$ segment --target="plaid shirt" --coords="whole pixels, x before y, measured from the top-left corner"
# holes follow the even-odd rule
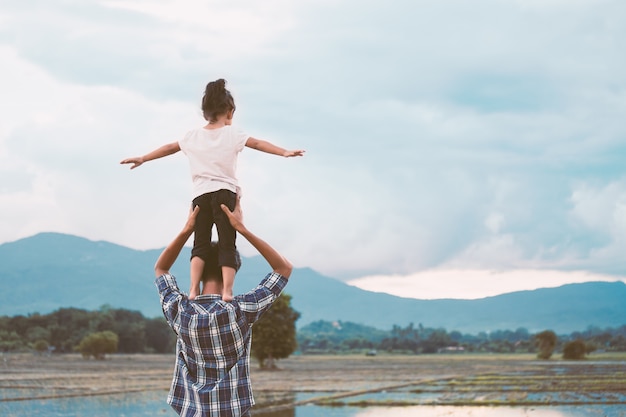
[[[250,292],[235,296],[232,302],[223,302],[220,295],[200,295],[192,302],[179,289],[173,275],[165,274],[154,280],[159,292],[164,315],[168,323],[177,335],[175,372],[167,401],[178,414],[185,417],[226,416],[239,416],[247,412],[254,403],[251,386],[249,370],[252,324],[258,320],[262,313],[269,309],[285,287],[287,279],[277,273],[270,273]]]

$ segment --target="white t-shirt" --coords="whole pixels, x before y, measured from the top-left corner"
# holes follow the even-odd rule
[[[237,159],[238,155],[243,149],[249,136],[241,129],[231,126],[226,126],[216,129],[210,129],[200,128],[189,131],[182,140],[178,142],[181,149],[188,157],[193,184],[193,199],[203,194],[223,189],[227,189],[234,192],[238,192],[238,182],[236,178]]]

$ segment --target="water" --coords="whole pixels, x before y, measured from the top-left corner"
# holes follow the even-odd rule
[[[163,391],[151,391],[153,392],[135,393],[131,394],[64,398],[8,402],[0,402],[0,417],[21,417],[26,416],[49,417],[150,417],[154,416],[173,417],[178,416],[165,401],[167,393]]]
[[[590,417],[594,416],[601,417],[619,417],[626,416],[623,405],[620,410],[614,407],[612,411],[603,408],[587,409],[583,407],[479,407],[435,406],[409,406],[407,407],[368,407],[364,409],[356,409],[349,407],[340,414],[329,414],[326,410],[322,410],[323,414],[308,414],[295,412],[297,417],[319,417],[323,416],[344,417],[446,417],[452,416],[457,417]]]
[[[626,417],[626,405],[553,406],[497,407],[473,406],[430,406],[426,405],[397,407],[377,406],[360,407],[348,406],[333,407],[310,405],[304,405],[299,407],[268,413],[257,412],[252,416],[263,417],[446,417],[450,416],[459,417]],[[166,394],[163,390],[148,392],[106,396],[80,397],[8,402],[0,402],[0,417],[11,417],[36,416],[41,417],[146,417],[151,416],[176,417],[177,415],[165,402]]]

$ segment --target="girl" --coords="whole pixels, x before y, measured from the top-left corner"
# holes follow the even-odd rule
[[[219,205],[224,204],[232,211],[237,199],[238,184],[235,173],[238,154],[243,150],[244,146],[275,155],[286,157],[303,156],[305,150],[286,150],[269,142],[248,136],[245,132],[231,125],[235,108],[234,100],[223,78],[207,83],[201,106],[205,120],[208,122],[205,126],[189,131],[182,140],[165,145],[143,156],[125,159],[120,164],[132,164],[131,170],[146,162],[182,151],[188,156],[193,183],[193,207],[201,206],[195,225],[194,242],[191,257],[190,277],[191,281],[189,298],[193,299],[200,294],[200,283],[211,243],[212,228],[215,223],[218,234],[218,263],[222,269],[223,287],[222,300],[231,302],[235,274],[239,266],[236,249],[236,233]]]

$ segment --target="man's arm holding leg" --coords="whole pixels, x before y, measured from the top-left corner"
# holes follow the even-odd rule
[[[156,277],[158,277],[169,272],[170,269],[176,260],[182,249],[194,230],[195,220],[200,209],[197,205],[192,212],[191,212],[185,225],[181,231],[167,247],[166,247],[157,260],[154,268]]]
[[[226,213],[230,222],[234,229],[246,239],[266,260],[274,271],[286,278],[290,276],[293,268],[292,264],[283,256],[266,242],[247,229],[243,222],[243,217],[238,197],[234,211],[232,213],[225,205],[221,205],[222,210]]]

